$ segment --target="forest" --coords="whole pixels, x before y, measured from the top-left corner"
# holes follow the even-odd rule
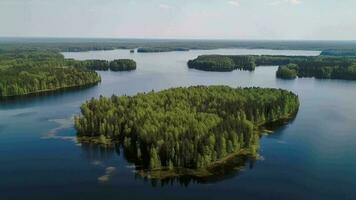
[[[0,52],[3,51],[18,49],[25,50],[37,50],[63,52],[70,52],[89,51],[102,50],[125,49],[145,48],[152,49],[180,49],[184,50],[191,49],[208,49],[231,48],[262,49],[291,50],[316,50],[320,51],[329,50],[356,50],[356,41],[350,41],[345,42],[341,41],[277,41],[279,40],[271,41],[225,40],[196,40],[152,39],[105,39],[83,38],[0,38]]]
[[[285,65],[279,66],[279,67],[276,73],[277,78],[286,79],[293,79],[297,78],[297,69],[299,67],[295,64],[287,64],[289,65]]]
[[[192,169],[206,168],[228,157],[232,154],[247,151],[251,154],[256,154],[258,147],[258,142],[260,135],[257,131],[261,125],[283,119],[289,119],[297,113],[299,106],[298,96],[291,92],[279,89],[245,88],[233,88],[226,86],[193,86],[186,88],[174,88],[156,92],[140,93],[135,96],[118,96],[94,98],[81,105],[81,115],[75,117],[75,126],[79,138],[90,138],[94,141],[101,143],[114,142],[119,142],[130,156],[128,160],[148,170],[173,169],[181,168]]]
[[[6,97],[24,95],[62,89],[92,85],[101,81],[100,77],[95,71],[88,70],[84,67],[78,67],[80,62],[82,61],[67,60],[59,53],[47,51],[9,51],[11,52],[0,53],[0,97]]]
[[[78,61],[71,59],[67,59],[67,63],[74,65],[77,67],[82,67],[86,68],[90,70],[103,71],[108,71],[109,69],[112,71],[126,71],[135,70],[136,68],[136,62],[130,59],[119,59],[111,61],[110,62],[105,60],[92,60]]]
[[[232,71],[238,69],[252,71],[255,69],[255,64],[254,59],[253,57],[245,56],[233,56],[211,55],[206,55],[208,56],[202,55],[204,56],[200,56],[196,59],[188,61],[188,67],[200,70],[209,71],[221,71],[219,72]]]
[[[126,71],[135,70],[136,68],[136,62],[130,59],[116,59],[118,60],[114,60],[109,63],[109,67],[111,71]]]
[[[321,56],[278,56],[260,55],[262,56],[254,55],[239,56],[221,55],[207,55],[205,56],[200,56],[193,60],[188,61],[188,67],[207,71],[231,71],[235,69],[249,70],[251,71],[255,70],[255,66],[267,66],[278,65],[280,67],[276,74],[280,78],[286,77],[284,78],[290,79],[295,76],[302,77],[312,77],[320,79],[333,79],[352,80],[356,80],[356,59],[352,57]]]
[[[181,51],[189,51],[189,48],[175,47],[140,47],[142,48],[138,48],[137,51],[139,53],[153,53],[164,52]]]

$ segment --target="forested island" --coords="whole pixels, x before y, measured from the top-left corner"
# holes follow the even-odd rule
[[[77,67],[75,63],[80,63],[80,61],[76,61],[64,59],[63,55],[55,52],[45,51],[47,52],[39,51],[12,51],[10,52],[0,53],[0,97],[7,97],[39,93],[63,89],[93,85],[101,81],[100,77],[96,72],[89,70],[84,67]]]
[[[134,60],[128,59],[115,59],[117,60],[109,61],[111,62],[104,60],[87,60],[80,62],[75,61],[75,64],[76,66],[85,67],[91,70],[104,71],[108,71],[109,69],[112,71],[128,71],[135,70],[136,68],[136,63]]]
[[[243,88],[232,88],[225,86],[193,86],[195,87],[169,89],[158,92],[141,93],[134,96],[122,96],[102,97],[88,101],[81,106],[81,115],[75,118],[75,127],[77,131],[79,141],[92,142],[107,144],[115,142],[119,143],[127,154],[127,159],[136,165],[141,175],[158,179],[181,175],[206,176],[211,175],[213,166],[221,165],[230,159],[240,155],[256,155],[260,133],[259,128],[266,123],[278,121],[283,119],[287,120],[295,116],[299,107],[299,101],[297,96],[291,92],[279,89]]]
[[[196,59],[188,61],[188,67],[200,70],[209,71],[222,71],[220,72],[228,71],[232,71],[236,69],[246,70],[253,71],[255,68],[255,63],[253,57],[245,56],[233,56],[213,55],[202,55],[204,56],[200,56]]]
[[[269,66],[276,65],[281,66],[277,72],[277,77],[281,78],[290,79],[297,77],[313,77],[321,79],[333,79],[352,80],[356,80],[356,59],[352,57],[319,56],[277,56],[261,55],[263,56],[255,55],[238,56],[232,55],[207,55],[201,56],[193,60],[188,61],[188,67],[200,70],[211,71],[231,71],[237,69],[254,71],[255,66]]]
[[[109,66],[111,71],[128,71],[135,70],[136,68],[136,62],[130,59],[118,59],[110,62]]]

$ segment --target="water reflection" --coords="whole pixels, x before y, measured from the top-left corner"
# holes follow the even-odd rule
[[[28,106],[37,105],[35,104],[40,105],[44,103],[47,103],[51,101],[59,101],[58,97],[60,97],[66,94],[66,96],[74,95],[77,96],[83,95],[84,92],[89,91],[98,84],[94,84],[92,85],[75,87],[69,88],[65,88],[53,91],[48,91],[39,93],[35,93],[21,96],[9,97],[0,97],[0,108],[3,109],[23,108]]]
[[[161,179],[151,179],[146,176],[141,176],[140,172],[141,168],[139,164],[135,163],[130,151],[124,150],[119,144],[113,145],[103,145],[87,143],[81,143],[82,154],[84,158],[94,165],[105,167],[107,162],[111,160],[116,156],[122,157],[129,163],[117,163],[120,165],[133,166],[135,175],[135,180],[137,180],[151,183],[152,186],[163,186],[176,184],[187,187],[190,183],[200,183],[204,184],[213,183],[232,178],[238,175],[242,170],[253,169],[256,159],[246,155],[242,156],[238,156],[232,159],[227,162],[222,166],[218,166],[208,170],[214,172],[211,176],[203,177],[199,177],[188,175],[181,176],[177,177],[172,177]],[[110,169],[116,168],[116,166],[111,166]]]
[[[207,170],[211,174],[207,176],[189,175],[180,175],[186,173],[186,171],[176,170],[174,175],[169,177],[170,176],[160,179],[150,178],[150,176],[144,173],[147,165],[148,160],[144,161],[138,159],[135,151],[136,147],[129,148],[125,148],[120,144],[103,145],[85,142],[81,142],[82,155],[86,160],[90,161],[91,164],[106,167],[106,171],[104,175],[98,178],[99,182],[107,182],[110,180],[111,176],[118,166],[108,166],[104,163],[109,162],[115,158],[115,156],[121,157],[125,163],[117,163],[120,165],[132,166],[135,177],[134,175],[135,180],[143,181],[150,183],[153,187],[174,185],[175,184],[186,187],[193,183],[204,184],[210,184],[233,178],[237,176],[245,170],[252,170],[254,167],[258,159],[262,161],[263,157],[259,155],[239,155],[222,163],[224,164],[215,165]],[[271,136],[275,133],[281,134],[283,129],[287,128],[287,124],[293,123],[297,115],[297,113],[289,119],[280,120],[272,123],[265,124],[262,128],[262,130],[268,130]],[[263,136],[256,132],[256,145],[259,149],[259,138]]]

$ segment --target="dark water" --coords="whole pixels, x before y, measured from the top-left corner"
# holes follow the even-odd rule
[[[28,98],[0,103],[0,199],[132,199],[250,199],[356,199],[356,81],[300,79],[293,81],[276,80],[275,75],[276,67],[260,67],[254,72],[235,71],[226,73],[204,72],[187,69],[186,61],[201,54],[219,53],[224,54],[273,54],[296,55],[315,55],[319,52],[255,50],[223,50],[179,52],[152,54],[131,54],[125,50],[102,52],[66,53],[65,56],[80,59],[99,59],[134,58],[138,64],[138,70],[131,72],[101,72],[103,82],[95,87],[46,96]],[[213,84],[224,84],[232,86],[254,86],[282,88],[291,90],[300,96],[301,104],[300,111],[293,122],[275,131],[272,135],[263,137],[261,141],[261,154],[264,158],[253,163],[247,163],[243,170],[203,184],[188,179],[174,182],[165,185],[145,180],[135,175],[134,170],[119,151],[114,149],[105,149],[91,145],[79,145],[74,142],[75,131],[73,127],[71,117],[79,112],[79,106],[84,100],[101,95],[129,94],[178,86],[201,85]]]

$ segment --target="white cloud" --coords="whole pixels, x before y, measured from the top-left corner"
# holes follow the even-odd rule
[[[229,4],[233,6],[238,7],[240,6],[240,2],[237,0],[230,0],[232,1],[228,1],[228,5]]]
[[[294,5],[298,5],[302,3],[302,1],[300,0],[277,0],[270,2],[269,5],[274,6],[276,6],[287,3],[288,4]]]
[[[289,0],[289,3],[295,5],[301,4],[302,3],[301,0]]]
[[[159,8],[164,9],[172,9],[173,7],[169,5],[165,4],[159,4]]]

